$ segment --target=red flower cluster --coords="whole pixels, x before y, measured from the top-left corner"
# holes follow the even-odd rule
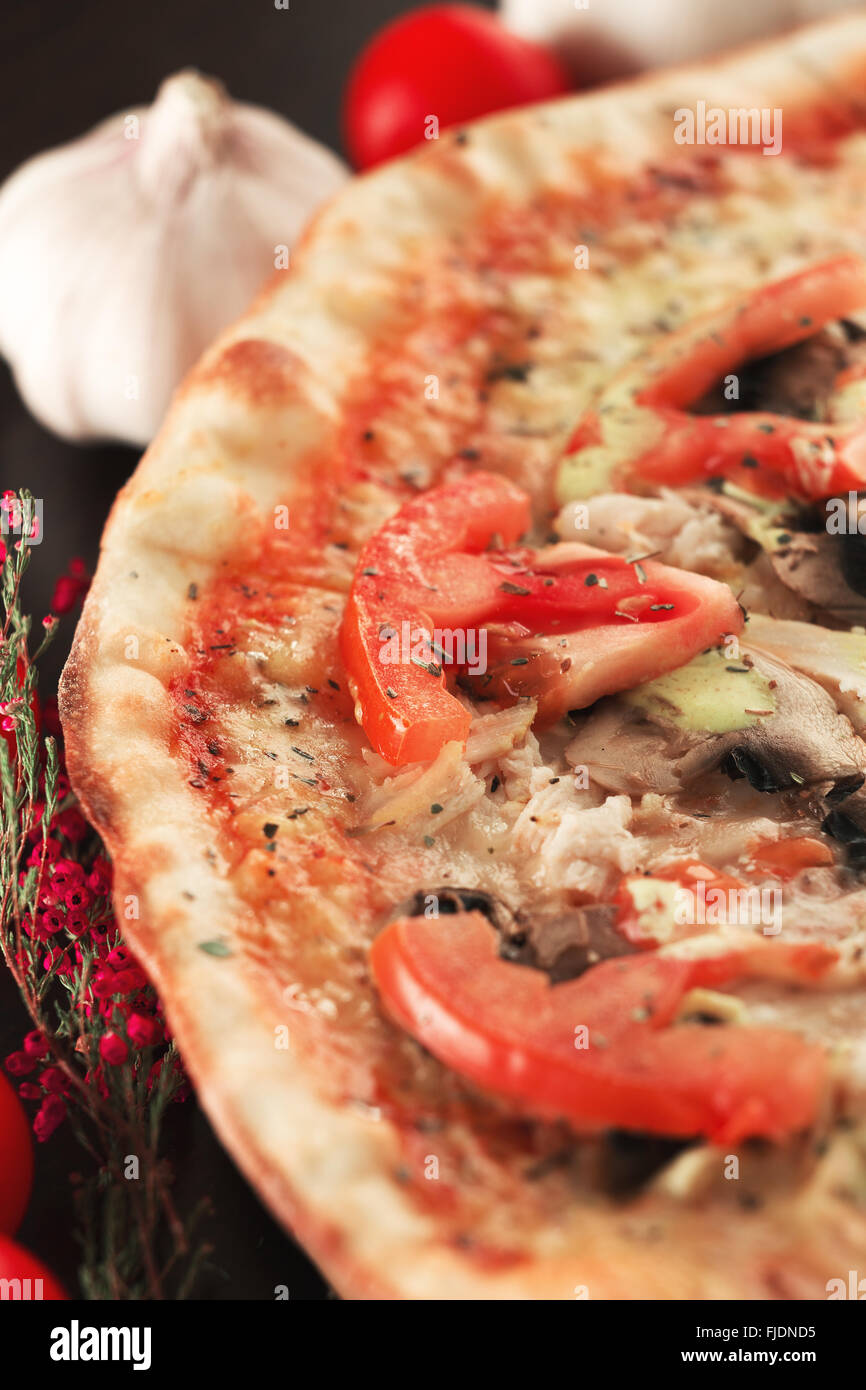
[[[55,584],[51,604],[51,613],[57,615],[62,615],[72,611],[85,595],[90,583],[90,577],[83,560],[77,556],[71,560],[66,573],[58,578]]]
[[[20,531],[24,523],[24,514],[21,500],[13,490],[6,489],[0,498],[0,511],[4,524],[3,530]],[[40,531],[38,517],[34,516],[28,532],[29,539],[34,541],[38,540]],[[0,562],[5,560],[7,552],[4,544],[0,541]],[[22,542],[20,538],[15,544],[15,550],[20,549]]]
[[[84,1077],[104,1095],[109,1094],[104,1068],[118,1066],[146,1050],[168,1043],[169,1034],[158,998],[128,947],[123,944],[111,905],[111,865],[104,853],[98,853],[85,864],[70,856],[89,834],[87,823],[75,805],[67,805],[54,816],[47,841],[47,854],[36,909],[24,923],[25,934],[46,947],[40,967],[70,981],[85,980],[76,1005],[87,1021],[86,1032],[98,1040],[98,1063]],[[23,1040],[22,1049],[7,1056],[5,1064],[10,1075],[22,1079],[18,1089],[23,1099],[41,1102],[33,1124],[37,1138],[45,1141],[64,1119],[71,1083],[66,1073],[51,1062],[51,1041],[38,1032],[30,1032]],[[38,867],[43,857],[41,831],[34,831],[27,866]],[[59,778],[59,805],[69,800],[68,780],[63,772]],[[154,1085],[160,1066],[141,1056],[141,1063],[149,1065],[148,1088]]]
[[[19,876],[22,885],[34,868],[41,871],[36,907],[23,922],[23,932],[37,945],[40,969],[68,984],[74,1010],[81,1014],[75,1051],[89,1067],[82,1076],[104,1096],[110,1094],[106,1071],[132,1060],[135,1066],[148,1066],[148,1090],[157,1082],[165,1057],[145,1056],[147,1049],[164,1049],[170,1039],[161,1004],[141,967],[123,942],[111,905],[111,864],[101,848],[94,852],[90,828],[73,798],[63,764],[61,742],[56,811],[44,842],[41,823],[45,803],[35,805],[36,824],[28,837],[26,867]],[[40,1142],[48,1138],[63,1120],[73,1082],[67,1068],[54,1064],[51,1038],[32,1031],[23,1040],[22,1048],[5,1058],[8,1073],[21,1080],[18,1089],[23,1099],[40,1102],[33,1128]],[[75,559],[56,585],[52,607],[58,612],[67,612],[83,597],[89,582],[83,562]],[[56,737],[61,734],[52,701],[47,703],[44,715],[48,731]],[[18,962],[22,969],[33,969],[23,957]],[[177,1096],[181,1099],[188,1091],[184,1082]]]

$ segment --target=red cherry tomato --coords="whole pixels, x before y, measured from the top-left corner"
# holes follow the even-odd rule
[[[18,1297],[32,1301],[45,1300],[57,1301],[66,1299],[66,1294],[57,1280],[34,1256],[7,1237],[0,1235],[0,1280],[10,1281],[15,1280],[21,1281],[20,1291],[10,1292],[7,1297]]]
[[[362,52],[351,73],[346,91],[343,115],[345,144],[355,166],[364,169],[403,153],[424,140],[427,119],[435,116],[440,130],[509,107],[552,98],[572,89],[568,73],[554,53],[505,29],[493,15],[470,5],[431,5],[389,23]]]
[[[11,1235],[17,1229],[24,1214],[31,1189],[33,1164],[31,1135],[27,1118],[15,1092],[4,1076],[0,1075],[0,1232]]]

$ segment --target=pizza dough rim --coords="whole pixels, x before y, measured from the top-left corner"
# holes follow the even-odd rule
[[[762,1241],[709,1232],[696,1212],[673,1249],[647,1251],[622,1232],[613,1210],[587,1216],[584,1252],[534,1258],[509,1270],[487,1270],[437,1239],[435,1219],[421,1212],[390,1175],[390,1140],[373,1118],[330,1105],[289,1055],[276,1051],[268,1025],[259,1019],[254,977],[198,950],[204,919],[208,936],[218,936],[247,910],[205,855],[213,848],[208,818],[166,745],[173,709],[164,683],[182,666],[186,588],[214,576],[241,519],[286,500],[287,479],[266,459],[254,458],[259,423],[293,434],[297,462],[327,441],[340,407],[331,383],[350,379],[363,363],[365,334],[381,328],[393,268],[410,264],[413,241],[459,225],[498,187],[515,199],[565,175],[573,152],[589,140],[610,150],[624,169],[660,152],[662,109],[669,141],[671,110],[704,99],[709,106],[772,106],[826,96],[854,56],[866,54],[866,13],[861,11],[698,65],[476,123],[465,146],[448,133],[434,146],[353,182],[319,216],[297,253],[291,276],[277,275],[246,315],[217,341],[180,388],[159,434],[114,504],[102,540],[101,557],[61,683],[61,707],[71,782],[114,861],[116,903],[126,936],[156,982],[204,1108],[227,1148],[275,1215],[292,1229],[344,1296],[369,1298],[573,1298],[576,1285],[588,1286],[591,1297],[777,1298],[758,1253]],[[261,341],[279,344],[270,385]],[[135,665],[125,655],[131,635],[140,643]],[[180,895],[194,885],[195,905]]]

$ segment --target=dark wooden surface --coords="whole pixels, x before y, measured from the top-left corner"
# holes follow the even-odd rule
[[[339,102],[348,67],[365,39],[387,19],[414,6],[395,0],[290,0],[290,10],[277,10],[272,0],[149,0],[142,4],[120,4],[114,0],[4,0],[0,17],[0,178],[39,150],[76,136],[108,114],[150,101],[163,76],[189,64],[222,79],[234,96],[271,107],[339,150]],[[136,465],[136,452],[119,446],[75,447],[45,433],[20,403],[7,369],[0,363],[0,488],[26,486],[44,501],[44,543],[34,551],[27,603],[38,618],[48,610],[54,578],[76,554],[95,566],[101,529],[114,495]],[[275,1285],[287,1284],[292,1298],[327,1298],[328,1288],[301,1250],[272,1221],[225,1154],[194,1100],[176,1108],[171,1118],[170,1154],[175,1166],[181,1205],[208,1194],[214,1207],[204,1233],[214,1246],[213,1270],[199,1290],[202,1296],[219,1299],[271,1299]],[[79,1254],[72,1238],[69,1173],[82,1166],[82,1155],[70,1134],[61,1128],[47,1144],[38,1146],[34,1196],[19,1238],[53,1268],[72,1291]],[[0,1058],[16,1047],[27,1022],[5,971],[0,979]],[[73,624],[67,618],[44,669],[44,689],[55,688]]]

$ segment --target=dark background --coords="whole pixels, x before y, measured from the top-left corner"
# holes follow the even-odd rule
[[[190,65],[222,79],[234,97],[268,106],[339,151],[339,101],[349,66],[365,40],[388,19],[417,6],[393,0],[290,0],[290,10],[276,10],[272,0],[159,0],[122,4],[115,0],[3,0],[0,22],[0,179],[31,155],[76,136],[111,113],[151,101],[164,76]],[[136,465],[137,451],[121,446],[84,447],[69,445],[44,431],[22,406],[5,364],[0,366],[0,490],[25,486],[44,501],[45,542],[34,549],[25,603],[37,621],[49,610],[54,581],[74,556],[82,556],[93,571],[101,530],[113,497]],[[327,1286],[299,1248],[272,1221],[223,1152],[193,1099],[172,1109],[169,1153],[176,1169],[179,1206],[193,1205],[202,1194],[210,1196],[214,1211],[201,1233],[214,1245],[213,1266],[198,1292],[212,1298],[273,1299],[275,1284],[287,1284],[292,1298],[327,1298]],[[85,1156],[63,1126],[46,1144],[37,1146],[34,1195],[18,1239],[50,1265],[73,1294],[78,1254],[72,1235],[72,1203],[68,1174],[83,1166]],[[0,980],[0,1058],[18,1047],[28,1021],[4,970]],[[66,617],[42,667],[43,693],[53,693],[72,634],[74,619]]]

